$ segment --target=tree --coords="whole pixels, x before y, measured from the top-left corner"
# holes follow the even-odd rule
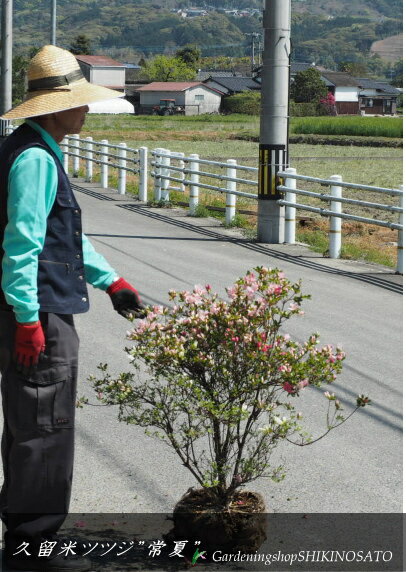
[[[21,55],[17,55],[13,57],[12,68],[12,102],[13,106],[18,104],[22,102],[25,92],[25,78],[29,60],[25,57]]]
[[[343,62],[340,62],[339,67],[339,71],[345,72],[349,74],[354,77],[361,77],[365,76],[368,72],[368,68],[364,63],[360,62],[352,62],[347,61]]]
[[[175,56],[180,59],[186,64],[195,67],[197,67],[199,61],[201,56],[201,52],[199,48],[195,45],[188,45],[183,48],[177,51],[176,52]]]
[[[91,40],[85,35],[77,35],[74,39],[70,47],[70,52],[75,55],[91,55],[92,53]]]
[[[399,60],[388,70],[387,77],[389,77],[390,81],[391,84],[396,87],[402,87],[403,85],[403,60]]]
[[[302,103],[319,102],[321,98],[325,97],[328,91],[327,87],[321,78],[320,72],[314,68],[310,68],[297,74],[291,87],[291,98],[297,103]]]
[[[145,77],[151,81],[159,81],[163,82],[170,81],[185,81],[195,79],[195,70],[189,66],[179,58],[160,55],[147,62],[144,69]]]

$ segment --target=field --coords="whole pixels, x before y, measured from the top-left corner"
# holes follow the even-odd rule
[[[81,137],[92,136],[95,140],[106,139],[113,143],[124,141],[131,147],[164,148],[188,154],[197,153],[201,158],[222,161],[232,158],[242,165],[257,166],[258,143],[239,139],[240,135],[249,132],[259,134],[259,118],[241,115],[223,116],[179,117],[135,116],[104,116],[88,115]],[[396,189],[402,182],[402,148],[291,144],[289,149],[290,157],[290,166],[296,168],[299,174],[322,178],[327,178],[334,174],[340,174],[346,182],[350,182]],[[368,260],[391,266],[396,265],[396,250],[397,232],[377,226],[343,222],[344,239],[343,256]],[[335,134],[349,135],[353,134],[383,137],[396,137],[401,135],[401,118],[391,118],[340,117],[336,118],[296,118],[291,123],[291,133],[306,129],[308,133],[332,131],[334,124]],[[302,222],[298,227],[297,239],[310,244],[314,249],[324,252],[328,247],[326,219],[301,211]],[[239,209],[252,211],[254,215],[238,215],[236,222],[245,227],[248,234],[254,236],[256,220],[254,201],[238,199]],[[384,195],[366,195],[363,191],[345,191],[344,196],[375,202],[397,205],[399,199]],[[398,215],[357,207],[345,210],[354,214],[397,221]],[[224,206],[224,197],[217,193],[201,191],[200,199],[201,205]],[[314,184],[300,182],[299,188],[321,192]],[[184,195],[172,193],[171,200],[188,200]],[[316,199],[304,199],[305,203],[313,204]]]

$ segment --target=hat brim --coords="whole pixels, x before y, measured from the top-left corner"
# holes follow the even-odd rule
[[[40,91],[28,95],[26,100],[0,117],[4,119],[22,119],[44,115],[76,108],[96,102],[125,96],[124,93],[90,83],[86,80],[82,79],[74,84],[70,84],[69,88],[62,88]]]

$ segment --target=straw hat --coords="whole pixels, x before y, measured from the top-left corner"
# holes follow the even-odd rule
[[[68,51],[52,45],[46,45],[31,60],[28,69],[28,88],[24,102],[9,111],[2,116],[5,119],[17,119],[33,117],[83,106],[93,102],[106,100],[123,96],[124,94],[107,88],[89,83],[84,77],[75,56]]]

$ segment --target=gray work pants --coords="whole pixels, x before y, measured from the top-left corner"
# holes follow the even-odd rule
[[[4,424],[1,446],[4,476],[4,481],[0,496],[0,509],[1,517],[7,528],[9,537],[40,538],[49,537],[59,529],[68,513],[71,491],[74,443],[74,424],[79,340],[74,325],[72,316],[48,313],[39,314],[46,340],[45,355],[40,361],[36,374],[27,378],[16,372],[12,358],[14,348],[15,322],[14,313],[0,310],[0,369],[2,376],[1,384]]]

